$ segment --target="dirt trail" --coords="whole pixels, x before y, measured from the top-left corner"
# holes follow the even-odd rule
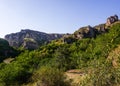
[[[65,74],[67,75],[67,79],[72,81],[72,84],[79,84],[81,80],[83,80],[84,79],[86,74],[82,71],[79,69],[75,69],[71,70],[68,70]]]

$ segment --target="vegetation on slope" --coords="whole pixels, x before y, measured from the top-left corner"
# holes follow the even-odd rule
[[[0,65],[0,82],[1,86],[22,86],[20,85],[27,86],[36,86],[40,85],[45,86],[72,86],[76,85],[77,86],[118,86],[120,83],[120,77],[119,79],[120,73],[119,69],[120,71],[119,65],[118,67],[114,67],[112,63],[112,60],[108,60],[108,56],[112,54],[109,53],[111,52],[120,45],[120,23],[114,23],[109,29],[108,33],[102,34],[100,35],[95,38],[88,38],[80,40],[76,40],[72,43],[69,44],[58,41],[52,41],[50,44],[42,46],[38,49],[37,50],[29,51],[26,50],[14,59],[10,64],[6,64],[2,63]],[[74,84],[74,85],[71,83],[72,81],[67,80],[67,78],[64,72],[65,72],[72,69],[78,69],[80,70],[86,75],[83,80],[82,80],[78,83]],[[119,63],[120,60],[118,59],[117,59]]]
[[[18,54],[17,50],[16,50],[9,46],[9,43],[5,40],[0,38],[0,62],[1,62],[5,59],[10,57],[14,57]]]

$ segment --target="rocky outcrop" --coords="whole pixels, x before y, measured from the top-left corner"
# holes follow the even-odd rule
[[[107,17],[107,20],[105,24],[100,24],[93,27],[92,27],[89,25],[85,27],[82,27],[76,31],[72,34],[73,36],[70,35],[66,37],[64,37],[64,42],[67,42],[65,41],[69,42],[74,39],[78,39],[89,38],[95,38],[96,36],[97,35],[102,34],[108,32],[109,28],[110,25],[118,21],[119,21],[118,16],[116,15],[112,16],[111,15],[108,19]]]
[[[85,38],[95,38],[96,36],[97,35],[103,33],[104,33],[108,30],[105,28],[105,24],[100,24],[102,25],[98,25],[94,27],[92,27],[89,25],[85,27],[82,27],[76,31],[72,34],[67,34],[63,36],[63,42],[66,43],[71,43],[77,40]]]
[[[65,43],[69,43],[67,44],[73,43],[76,39],[72,36],[74,35],[68,33],[64,35],[62,39],[62,41]]]
[[[67,34],[63,36],[63,42],[66,43],[70,44],[71,43],[77,40],[78,39],[88,38],[92,38],[96,37],[96,29],[92,27],[89,25],[90,26],[83,27],[76,31],[72,34]]]
[[[95,29],[95,33],[96,35],[108,32],[108,28],[104,27],[107,25],[103,24],[100,24],[93,27]]]
[[[109,28],[109,26],[112,26],[110,25],[118,21],[119,21],[118,16],[116,15],[113,16],[111,16],[108,18],[107,19],[106,23],[97,25],[93,27],[92,27],[89,25],[85,27],[82,27],[76,31],[72,34],[65,34],[67,35],[61,34],[49,34],[41,32],[31,30],[27,29],[25,30],[21,30],[21,31],[17,33],[13,33],[5,36],[5,39],[9,42],[10,46],[19,47],[21,46],[27,49],[34,49],[39,48],[37,47],[43,44],[49,43],[52,40],[62,38],[62,41],[65,43],[71,43],[75,41],[76,39],[91,38],[95,38],[96,36],[97,35],[108,32]]]
[[[25,49],[30,49],[28,50],[36,49],[40,46],[39,45],[34,39],[30,38],[24,38],[24,41],[22,45]]]
[[[113,15],[115,16],[111,16],[107,18],[106,26],[109,26],[113,23],[119,20],[117,15]]]
[[[50,42],[52,40],[58,39],[62,37],[64,35],[62,34],[49,34],[42,32],[35,31],[27,29],[23,30],[20,31],[20,32],[9,34],[5,36],[5,39],[9,42],[10,46],[16,47],[20,47],[21,46],[27,49],[34,49],[39,48],[37,47],[47,42]]]
[[[83,27],[78,30],[74,33],[74,37],[78,39],[86,38],[90,38],[95,37],[95,29],[89,25],[90,26],[84,27]]]

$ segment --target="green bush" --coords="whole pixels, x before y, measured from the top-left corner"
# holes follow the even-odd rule
[[[32,78],[32,79],[37,85],[42,86],[69,86],[68,82],[65,80],[66,78],[63,72],[58,69],[46,66],[42,66],[40,69],[35,72]]]
[[[83,86],[119,86],[120,84],[120,67],[116,68],[113,67],[110,62],[108,63],[100,64],[98,65],[94,68],[93,68],[91,72],[89,72],[86,78],[86,79],[83,80],[80,85]]]

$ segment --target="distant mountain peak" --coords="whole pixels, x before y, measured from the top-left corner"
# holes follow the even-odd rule
[[[6,35],[5,38],[8,42],[9,42],[10,46],[19,47],[21,46],[27,49],[34,49],[39,48],[37,47],[43,44],[51,41],[52,40],[58,39],[61,38],[63,39],[63,42],[72,43],[70,42],[75,40],[74,39],[92,38],[94,38],[97,36],[95,35],[101,34],[107,32],[110,26],[116,22],[120,20],[119,19],[117,15],[115,15],[113,16],[108,17],[106,23],[97,25],[93,27],[90,26],[90,25],[83,27],[80,28],[72,34],[68,34],[64,35],[65,34],[58,34],[54,33],[50,34],[46,33],[33,30],[27,29],[21,29],[21,31],[16,33]]]
[[[19,32],[15,33],[6,35],[5,38],[8,42],[9,42],[10,46],[16,47],[20,47],[21,46],[27,49],[34,49],[39,48],[37,47],[43,44],[52,40],[58,39],[62,37],[64,35],[62,34],[49,34],[42,32],[32,30],[28,29],[23,29]],[[33,40],[35,41],[32,41]]]

